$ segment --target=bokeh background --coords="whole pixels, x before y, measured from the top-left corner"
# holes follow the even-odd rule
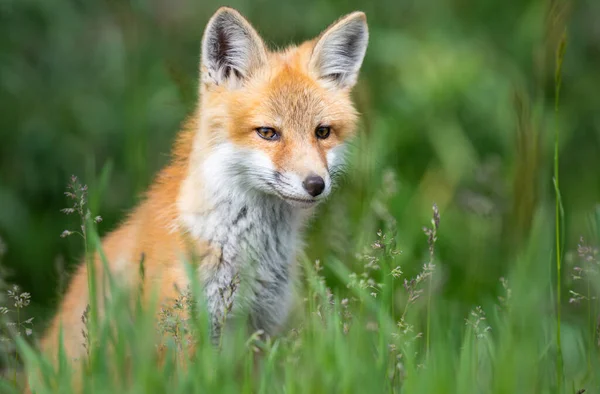
[[[421,228],[430,221],[432,203],[437,203],[443,215],[436,254],[444,273],[443,296],[470,307],[483,297],[493,296],[499,281],[525,242],[535,214],[553,216],[552,164],[554,133],[559,130],[561,188],[566,216],[566,248],[573,251],[580,236],[588,233],[586,218],[600,201],[600,2],[593,0],[564,1],[390,0],[230,1],[226,4],[241,10],[273,48],[312,38],[342,14],[358,9],[367,13],[371,39],[355,98],[362,117],[359,134],[354,142],[348,176],[338,193],[319,211],[308,235],[307,254],[326,263],[330,257],[353,262],[352,254],[375,237],[375,231],[393,216],[397,226],[401,265],[406,272],[419,271],[428,246]],[[4,278],[32,294],[30,313],[42,322],[54,309],[70,273],[82,254],[80,239],[59,237],[63,230],[77,228],[77,219],[59,212],[70,204],[63,193],[73,173],[89,186],[90,209],[105,220],[97,226],[102,235],[116,227],[169,158],[170,146],[182,121],[195,108],[200,40],[206,21],[222,3],[210,0],[96,0],[4,0],[0,2],[0,236]],[[554,111],[555,49],[566,25],[568,34],[558,117]],[[555,263],[548,249],[548,270]]]

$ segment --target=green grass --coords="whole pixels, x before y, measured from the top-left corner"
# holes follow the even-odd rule
[[[136,295],[109,284],[113,297],[106,301],[106,317],[93,330],[89,360],[82,362],[79,370],[72,370],[62,353],[56,370],[20,337],[16,340],[29,371],[29,378],[36,393],[70,393],[72,381],[83,382],[84,392],[155,393],[217,392],[222,393],[328,393],[332,392],[449,393],[574,393],[583,388],[588,393],[599,392],[600,352],[588,341],[595,336],[582,328],[564,323],[562,335],[565,352],[564,382],[556,373],[556,343],[552,333],[556,325],[549,296],[552,283],[547,267],[552,227],[541,211],[537,213],[527,247],[518,255],[508,276],[497,284],[499,297],[486,299],[468,311],[442,296],[443,265],[426,266],[416,277],[410,278],[396,270],[400,254],[393,222],[387,224],[387,230],[373,235],[373,242],[356,249],[360,272],[351,272],[343,262],[335,260],[315,262],[303,258],[299,302],[292,315],[289,327],[278,337],[268,338],[242,330],[243,324],[233,324],[216,346],[211,343],[207,316],[202,307],[201,290],[195,280],[179,301],[163,310],[160,319],[150,313],[139,303],[126,302]],[[429,235],[444,225],[443,211],[437,226],[435,219],[423,237],[430,240],[429,261],[435,261],[435,236]],[[155,357],[158,344],[167,351],[165,361],[160,366]],[[323,273],[344,283],[332,292]],[[0,383],[6,393],[18,392],[10,379]],[[189,359],[185,350],[190,343],[196,344],[197,352]],[[99,240],[91,226],[93,246],[100,247]],[[177,317],[177,312],[185,312],[185,317]]]
[[[168,149],[184,116],[191,112],[196,101],[199,41],[206,21],[221,3],[216,0],[176,2],[169,8],[163,0],[92,1],[5,0],[0,6],[0,304],[4,322],[0,347],[0,392],[16,392],[24,380],[23,361],[36,373],[30,376],[39,392],[69,393],[67,386],[79,378],[91,393],[287,392],[522,393],[600,393],[599,317],[600,141],[600,80],[596,20],[600,7],[598,0],[559,1],[381,0],[232,1],[273,47],[311,38],[344,13],[360,8],[368,15],[370,43],[355,94],[361,122],[344,184],[319,211],[307,232],[297,302],[286,330],[268,342],[236,325],[214,346],[209,346],[206,317],[201,308],[188,320],[167,309],[157,317],[134,305],[123,309],[128,294],[117,289],[106,313],[116,329],[111,331],[89,308],[87,338],[92,355],[82,372],[70,371],[63,359],[57,372],[39,357],[36,343],[58,303],[75,265],[99,245],[98,239],[116,227],[168,158]],[[88,204],[93,214],[82,221],[59,212],[67,202],[62,192],[72,173],[89,185]],[[156,362],[157,331],[167,331],[169,356],[160,368]],[[437,203],[442,218],[433,238],[421,230],[430,227],[432,204]],[[194,360],[186,360],[182,350],[190,340],[200,345]],[[85,223],[86,237],[59,238],[64,229],[79,229]],[[3,281],[19,284],[20,290],[8,296]],[[569,38],[566,54],[560,37],[568,26]],[[190,308],[184,300],[174,308]],[[97,213],[105,220],[91,223]]]
[[[557,272],[556,277],[556,294],[557,299],[556,304],[557,309],[556,314],[556,322],[557,370],[558,386],[562,388],[563,365],[563,361],[561,339],[561,296],[562,256],[564,233],[563,235],[564,210],[561,197],[559,183],[559,134],[558,119],[560,96],[560,91],[562,79],[562,67],[566,46],[566,29],[559,42],[556,52],[555,93],[555,120],[556,126],[554,146],[554,177],[553,179],[556,197],[555,206],[555,231],[556,239],[555,243]]]

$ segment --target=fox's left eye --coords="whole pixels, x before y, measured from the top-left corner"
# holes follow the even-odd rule
[[[327,126],[320,126],[316,128],[315,133],[317,138],[320,139],[325,139],[329,137],[331,130],[331,128]]]

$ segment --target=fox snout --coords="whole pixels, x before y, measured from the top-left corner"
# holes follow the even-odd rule
[[[284,170],[282,171],[276,171],[275,181],[272,185],[274,191],[277,195],[291,204],[304,206],[304,204],[312,205],[325,199],[331,190],[331,182],[328,174],[320,175],[315,171],[310,171],[306,173],[296,171]]]
[[[277,187],[280,194],[293,200],[298,199],[304,200],[308,202],[319,202],[324,200],[329,194],[332,188],[332,181],[329,171],[329,167],[324,153],[313,145],[294,144],[293,151],[287,158],[286,162],[280,163],[274,163],[281,174],[280,181]]]
[[[302,183],[302,185],[307,192],[313,197],[316,197],[322,193],[325,188],[325,182],[322,177],[315,174],[311,174],[306,177]]]

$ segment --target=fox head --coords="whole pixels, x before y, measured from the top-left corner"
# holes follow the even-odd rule
[[[343,164],[344,144],[354,131],[357,115],[350,96],[351,89],[355,84],[367,48],[368,32],[365,13],[354,12],[338,20],[316,38],[301,45],[280,51],[270,51],[250,23],[238,12],[229,8],[220,8],[209,21],[202,39],[200,82],[200,127],[204,176],[211,184],[207,188],[217,190],[234,190],[231,186],[240,186],[243,192],[251,191],[275,195],[293,206],[310,207],[327,197],[331,191],[333,183]]]

